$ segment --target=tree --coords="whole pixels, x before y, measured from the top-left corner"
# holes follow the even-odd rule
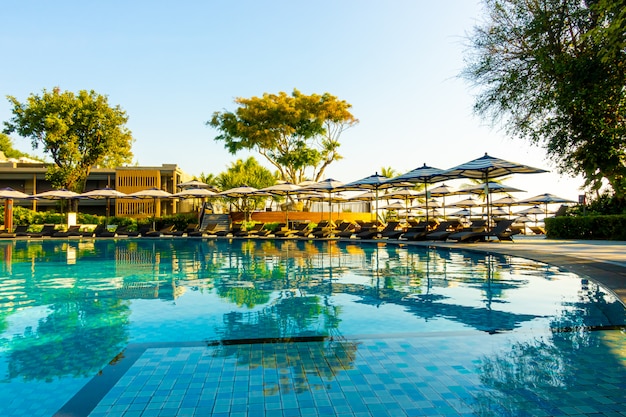
[[[233,154],[241,150],[255,150],[268,160],[278,171],[282,180],[298,183],[309,177],[316,181],[321,179],[325,169],[334,161],[341,159],[338,149],[340,145],[339,138],[342,132],[359,122],[349,111],[351,105],[327,93],[320,95],[315,94],[307,96],[295,89],[291,95],[281,92],[277,95],[265,93],[262,97],[238,98],[234,102],[239,106],[235,112],[215,112],[208,124],[221,132],[214,140],[224,141],[226,149]]]
[[[128,119],[125,112],[118,106],[110,107],[107,98],[92,91],[81,90],[76,95],[71,92],[61,92],[59,88],[54,88],[51,92],[44,90],[41,96],[31,94],[25,103],[21,103],[11,95],[7,97],[13,107],[13,117],[9,122],[5,122],[5,134],[15,132],[24,137],[30,138],[34,149],[43,146],[44,152],[50,155],[55,165],[48,167],[47,178],[55,187],[63,187],[78,192],[83,192],[87,178],[93,166],[114,167],[131,161],[132,157],[131,146],[133,141],[131,133],[125,126]]]
[[[391,167],[381,167],[381,175],[388,178],[392,178],[397,176],[401,174],[398,173],[398,171]]]
[[[222,191],[246,185],[259,189],[267,187],[276,183],[276,177],[266,168],[260,165],[253,156],[244,161],[240,159],[230,165],[226,171],[217,176],[216,183]],[[266,197],[249,197],[240,199],[236,198],[231,198],[227,200],[238,210],[248,213],[257,208]]]
[[[626,191],[626,42],[624,34],[626,23],[626,0],[484,0],[488,15],[485,24],[475,27],[470,37],[470,50],[463,75],[481,89],[474,104],[476,112],[504,125],[508,133],[544,146],[560,172],[573,175],[582,174],[586,179],[585,185],[598,190],[605,179],[616,195],[623,197]]]
[[[35,160],[39,160],[39,158],[30,155],[14,148],[12,139],[7,135],[3,133],[0,133],[0,151],[8,158],[19,158],[24,157]]]

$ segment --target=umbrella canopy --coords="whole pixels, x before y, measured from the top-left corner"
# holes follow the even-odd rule
[[[491,214],[494,216],[508,216],[510,213],[508,211],[501,207],[494,207],[496,208],[492,208]]]
[[[485,153],[484,156],[446,170],[443,174],[451,178],[467,178],[480,179],[485,183],[489,183],[491,179],[517,173],[522,174],[543,173],[548,171],[542,169],[493,157]],[[490,224],[490,192],[489,189],[486,195],[487,201],[487,207],[488,229]]]
[[[21,192],[13,189],[14,188],[6,187],[8,188],[4,188],[0,189],[0,199],[26,199],[30,198],[30,195]]]
[[[377,197],[375,192],[369,191],[355,196],[349,197],[348,200],[355,201],[374,201]]]
[[[388,180],[390,184],[397,184],[406,182],[423,184],[427,198],[426,211],[426,220],[428,223],[428,200],[429,196],[427,188],[428,184],[431,184],[443,181],[451,177],[444,174],[445,171],[440,169],[431,167],[424,164],[424,165],[397,177]]]
[[[544,204],[545,206],[544,212],[547,217],[548,211],[548,204],[562,203],[576,203],[575,201],[556,196],[553,194],[545,193],[540,195],[539,195],[517,202],[520,204],[531,204],[535,205]]]
[[[114,189],[109,188],[108,186],[103,189],[98,189],[85,192],[79,195],[80,198],[100,199],[121,198],[127,197],[127,194],[118,191]]]
[[[332,204],[331,197],[332,193],[340,190],[340,187],[344,185],[344,183],[331,178],[304,186],[300,190],[306,192],[310,191],[319,192],[324,192],[328,193],[329,215],[330,216],[329,220],[332,221]],[[315,200],[311,200],[309,197],[309,200],[313,201]]]
[[[153,199],[153,223],[152,228],[155,229],[156,207],[156,200],[159,199],[171,198],[172,194],[166,191],[156,188],[149,188],[151,189],[141,190],[127,195],[128,198],[147,199]]]
[[[52,190],[33,195],[28,198],[32,199],[36,199],[57,200],[69,200],[78,198],[79,194],[64,188],[60,188],[62,189]],[[63,205],[61,205],[61,213],[63,210]]]
[[[211,187],[207,184],[201,181],[196,180],[192,180],[190,181],[189,181],[177,184],[177,187],[185,189],[186,188],[209,188]]]
[[[533,207],[526,209],[520,211],[515,214],[520,214],[524,215],[533,214],[537,215],[540,214],[544,214],[544,211],[538,206],[533,206]]]
[[[460,210],[459,210],[448,215],[448,216],[453,217],[466,217],[471,216],[471,212],[469,209],[465,208]]]
[[[492,207],[497,207],[510,206],[514,205],[519,204],[519,202],[516,198],[509,196],[507,196],[491,202]]]
[[[384,197],[390,199],[388,198],[395,199],[412,200],[417,198],[421,194],[415,190],[411,189],[400,189],[402,190],[391,191],[386,193]]]
[[[296,194],[302,187],[298,185],[288,182],[284,182],[260,189],[254,194],[261,195],[269,195],[284,196],[288,199],[290,195]],[[288,218],[289,212],[288,207],[285,212],[286,222],[288,225]]]
[[[388,192],[385,196],[385,198],[396,198],[404,200],[405,206],[404,205],[405,213],[405,218],[408,222],[409,210],[409,202],[419,197],[420,193],[412,189],[405,188],[399,190]]]
[[[443,183],[442,185],[435,187],[428,191],[429,196],[434,197],[444,197],[448,195],[454,195],[461,194],[461,192],[450,187],[444,184]]]
[[[223,191],[216,195],[225,197],[234,198],[242,198],[250,196],[250,194],[254,193],[258,191],[258,189],[246,185],[242,185],[242,186]]]
[[[173,198],[185,199],[188,198],[206,198],[216,196],[216,193],[205,188],[187,188],[170,196]]]
[[[396,201],[396,202],[391,203],[386,206],[382,207],[381,208],[385,210],[400,210],[405,209],[405,205],[400,201]]]
[[[377,172],[373,175],[371,175],[362,179],[345,184],[338,189],[347,191],[368,190],[373,190],[375,194],[375,206],[376,218],[378,215],[378,193],[380,189],[383,189],[393,187],[394,185],[389,183],[389,178],[382,175],[379,175]]]
[[[492,201],[491,204],[492,207],[508,207],[508,216],[512,215],[511,208],[511,206],[516,205],[518,204],[518,200],[515,198],[511,196],[506,196],[499,199]]]
[[[474,207],[480,205],[480,203],[470,197],[470,198],[465,199],[457,202],[451,203],[448,205],[454,207],[469,208]]]
[[[62,188],[63,189],[52,190],[33,195],[28,198],[40,199],[58,200],[78,198],[79,194],[69,190]]]
[[[471,212],[471,208],[479,205],[479,203],[475,200],[470,197],[470,198],[465,199],[454,203],[449,204],[449,206],[453,207],[457,207],[464,208],[468,209],[470,218],[472,214]]]
[[[482,179],[486,184],[491,179],[500,177],[516,173],[526,174],[535,173],[543,173],[548,171],[526,165],[508,161],[490,156],[486,152],[484,156],[444,171],[444,175],[448,176],[448,178],[465,178]]]
[[[109,202],[111,198],[120,198],[127,197],[126,194],[110,188],[106,187],[103,189],[99,189],[93,190],[83,193],[79,195],[80,198],[99,199],[106,199],[106,219],[105,224],[108,224],[108,220],[110,215],[110,211]]]
[[[26,199],[30,197],[29,195],[13,189],[13,188],[8,187],[6,188],[0,189],[0,199],[5,199],[5,204],[4,221],[5,229],[10,232],[13,227],[13,206],[11,200],[16,199]]]
[[[216,195],[231,198],[237,198],[246,199],[253,196],[258,190],[257,188],[251,187],[247,185],[242,185],[242,186],[229,189],[221,192]],[[248,220],[249,208],[247,199],[245,201],[244,209],[246,220]]]
[[[482,194],[485,194],[485,190],[491,193],[503,193],[522,192],[526,191],[517,188],[494,182],[489,182],[485,184],[481,184],[461,189],[458,193]]]

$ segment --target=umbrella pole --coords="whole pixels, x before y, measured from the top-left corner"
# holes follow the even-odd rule
[[[379,208],[378,197],[378,187],[376,187],[375,190],[375,196],[376,200],[375,209],[375,223],[377,226],[378,222],[378,212]]]
[[[152,230],[156,230],[155,226],[156,212],[157,207],[156,206],[156,198],[154,198],[153,201],[153,215]]]
[[[428,230],[429,219],[429,215],[428,202],[429,198],[427,188],[427,183],[425,180],[424,183],[425,194],[426,202],[426,206],[425,204],[426,210],[426,230]]]

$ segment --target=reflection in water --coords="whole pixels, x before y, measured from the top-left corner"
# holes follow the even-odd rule
[[[3,277],[0,281],[0,326],[3,355],[8,364],[5,379],[47,380],[69,376],[89,375],[115,357],[125,344],[169,340],[215,340],[243,342],[247,339],[329,337],[320,349],[310,352],[322,364],[314,370],[293,365],[294,387],[306,386],[312,371],[326,378],[352,365],[359,344],[349,341],[353,336],[442,331],[507,332],[522,328],[579,328],[624,323],[624,307],[600,288],[587,282],[572,289],[573,277],[547,265],[537,275],[535,262],[510,257],[425,248],[347,242],[291,240],[191,240],[183,239],[61,240],[50,239],[38,241],[1,241]],[[252,366],[260,366],[255,359],[241,354],[246,349],[240,345],[224,345],[220,354],[233,355]],[[540,352],[539,358],[549,357],[552,347],[532,342],[532,346],[514,347],[516,355],[525,355],[527,351]],[[496,382],[495,374],[502,375],[502,360],[494,359],[483,370],[484,377]],[[280,389],[278,383],[268,391]]]

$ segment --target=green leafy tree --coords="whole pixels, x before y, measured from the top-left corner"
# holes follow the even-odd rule
[[[13,142],[11,138],[7,135],[3,133],[0,133],[0,151],[8,158],[18,158],[25,157],[36,160],[39,160],[39,158],[30,155],[14,148]]]
[[[470,47],[463,75],[479,88],[474,110],[479,114],[502,123],[510,134],[544,146],[561,173],[585,176],[585,185],[597,190],[606,180],[616,195],[623,197],[626,191],[626,41],[623,31],[626,26],[626,0],[483,0],[487,14],[485,23],[476,27],[470,37]]]
[[[214,140],[224,141],[226,149],[233,154],[243,150],[256,150],[279,171],[280,179],[300,184],[305,178],[311,178],[316,181],[320,180],[326,168],[333,162],[342,158],[338,152],[340,135],[345,130],[359,122],[350,112],[351,105],[327,93],[304,95],[295,89],[291,95],[283,92],[276,94],[265,93],[262,97],[238,98],[234,102],[239,106],[235,112],[215,112],[207,124],[221,132]]]
[[[381,175],[388,178],[392,178],[397,176],[400,175],[398,171],[391,167],[381,167],[380,175]]]
[[[226,171],[217,175],[216,182],[219,188],[223,191],[245,185],[259,189],[276,184],[276,177],[266,168],[260,165],[254,157],[250,157],[245,161],[240,159],[230,165]],[[238,210],[248,213],[260,206],[266,197],[248,197],[246,198],[228,198],[229,203],[233,205]]]
[[[131,161],[132,157],[131,147],[133,140],[131,133],[125,126],[128,118],[125,112],[118,106],[110,107],[106,96],[100,95],[93,91],[82,90],[75,94],[71,92],[61,92],[59,88],[55,88],[51,91],[43,90],[42,96],[32,94],[23,104],[11,95],[7,97],[12,106],[13,119],[5,123],[5,134],[15,132],[21,136],[31,139],[33,148],[43,147],[44,152],[52,157],[54,164],[48,168],[47,177],[55,187],[64,187],[77,192],[83,192],[87,178],[93,166],[115,167]]]

